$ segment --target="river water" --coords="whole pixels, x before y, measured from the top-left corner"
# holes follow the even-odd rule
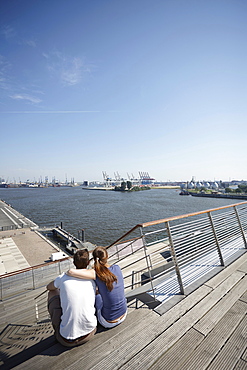
[[[92,242],[93,244],[106,246],[113,242],[137,224],[141,223],[194,212],[201,211],[240,202],[239,200],[231,199],[204,198],[179,195],[179,190],[169,189],[155,189],[137,192],[126,192],[126,193],[110,191],[90,190],[85,190],[80,187],[62,187],[54,188],[50,187],[48,188],[0,188],[0,198],[10,204],[22,214],[30,219],[40,226],[54,226],[62,222],[64,229],[78,237],[78,231],[84,228],[86,240]]]

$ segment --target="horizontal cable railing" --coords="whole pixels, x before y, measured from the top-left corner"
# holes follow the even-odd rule
[[[66,271],[73,266],[73,259],[69,257],[58,261],[50,262],[21,270],[12,273],[8,273],[0,276],[0,301],[9,298],[22,293],[26,291],[35,289],[46,285],[60,274]]]
[[[184,289],[202,274],[200,269],[206,273],[216,266],[225,266],[231,259],[246,251],[247,215],[247,201],[236,204],[184,215],[138,224],[122,237],[108,247],[110,260],[119,264],[123,272],[126,292],[142,286],[141,291],[145,291],[145,283],[149,282],[146,289],[158,300],[156,282],[160,284],[161,278],[165,279],[172,274],[176,277],[176,283],[173,282],[169,284],[175,286],[174,292],[178,290],[180,294],[184,294]]]
[[[17,225],[7,225],[9,226],[4,226],[0,227],[0,231],[2,231],[15,230],[19,228],[19,226]]]

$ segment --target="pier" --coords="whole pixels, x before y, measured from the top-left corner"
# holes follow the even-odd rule
[[[128,301],[128,314],[126,320],[119,326],[107,331],[99,326],[96,334],[92,340],[81,346],[68,350],[55,341],[46,306],[47,294],[43,287],[62,271],[66,271],[71,263],[70,258],[19,271],[18,274],[9,274],[1,275],[0,330],[1,369],[43,369],[47,367],[51,369],[134,369],[218,369],[245,369],[247,365],[246,317],[247,309],[247,258],[246,239],[247,231],[246,202],[188,215],[184,215],[137,225],[107,248],[113,262],[117,262],[121,267],[124,275],[126,294]]]
[[[198,192],[194,192],[187,190],[182,190],[180,194],[181,195],[189,195],[197,197],[201,197],[216,198],[236,199],[237,199],[245,201],[247,200],[247,194],[243,194],[231,193],[233,194],[227,193],[219,193],[211,192],[213,193]]]
[[[97,246],[93,244],[85,241],[85,234],[83,228],[81,231],[81,237],[80,239],[78,234],[78,238],[68,232],[62,228],[62,224],[60,228],[60,226],[55,227],[50,230],[53,234],[55,236],[61,239],[66,242],[65,249],[67,251],[71,254],[73,255],[78,249],[88,249],[88,251],[91,251]],[[77,233],[80,234],[80,232]]]

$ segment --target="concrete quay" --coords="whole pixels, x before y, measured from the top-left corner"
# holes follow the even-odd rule
[[[59,251],[58,247],[38,232],[38,225],[26,218],[3,201],[0,201],[0,276],[7,273],[11,273],[26,268],[42,264],[50,261],[49,258],[51,254]]]
[[[8,204],[2,200],[0,200],[0,231],[16,229],[21,229],[26,227],[33,228],[38,228],[38,225],[37,225],[32,221],[27,218],[14,209],[13,209],[11,205]]]

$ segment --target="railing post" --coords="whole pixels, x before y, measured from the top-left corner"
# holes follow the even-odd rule
[[[156,299],[155,297],[155,293],[153,284],[152,280],[152,276],[150,268],[148,261],[147,248],[145,236],[143,232],[143,228],[141,226],[140,231],[141,231],[141,235],[143,246],[146,262],[147,268],[148,268],[148,272],[150,280],[152,292],[154,297],[154,299]]]
[[[221,266],[225,266],[225,265],[222,253],[221,252],[220,246],[216,232],[213,220],[211,213],[212,212],[208,212],[208,216],[210,221],[214,236],[217,248],[218,253],[220,260]]]
[[[180,288],[180,292],[183,296],[185,294],[182,280],[179,267],[175,250],[174,246],[171,232],[169,223],[167,220],[166,224],[167,232],[168,234],[171,251],[172,258],[174,263],[175,269],[177,276],[178,281]]]
[[[135,273],[136,272],[132,271],[132,275],[131,284],[131,290],[133,290],[134,286]]]
[[[116,249],[118,260],[120,259],[119,251],[118,246],[119,245],[116,245]]]
[[[0,279],[1,283],[1,301],[3,301],[3,290],[2,283],[2,279]]]
[[[132,255],[134,253],[133,250],[133,243],[131,243],[131,249]]]
[[[33,290],[35,290],[35,282],[34,275],[34,271],[32,268],[31,272],[32,270],[32,274],[33,286]]]
[[[238,219],[239,226],[241,231],[245,246],[246,249],[247,247],[247,243],[245,235],[241,222],[238,212],[237,208],[236,207],[235,205],[234,208],[233,206],[236,215],[237,221]]]

